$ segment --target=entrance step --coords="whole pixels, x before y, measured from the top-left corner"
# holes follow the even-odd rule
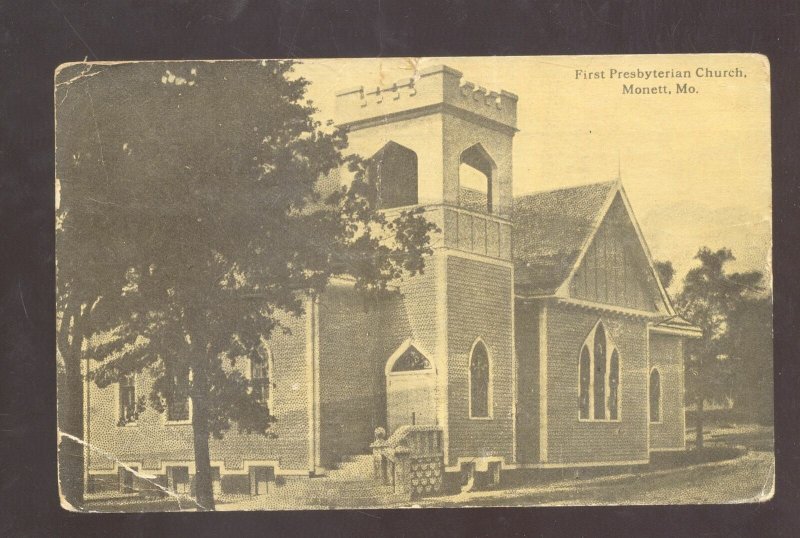
[[[347,457],[334,469],[327,469],[325,475],[302,480],[295,480],[291,485],[282,487],[282,495],[296,500],[291,504],[301,505],[337,507],[366,507],[397,503],[408,501],[410,497],[405,494],[395,494],[393,486],[384,484],[373,478],[373,457],[369,455],[357,455]]]

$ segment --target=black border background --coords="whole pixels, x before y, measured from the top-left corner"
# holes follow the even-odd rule
[[[800,238],[798,169],[800,112],[797,62],[800,57],[800,4],[781,1],[695,1],[685,0],[553,2],[483,2],[460,0],[417,2],[364,1],[134,0],[95,1],[49,0],[42,1],[0,0],[0,317],[0,451],[0,535],[204,535],[253,534],[342,536],[392,534],[425,535],[597,535],[601,534],[688,535],[797,535],[800,504],[796,480],[800,453],[798,437],[798,287],[795,276]],[[59,509],[56,478],[53,166],[52,76],[56,66],[66,61],[225,58],[679,53],[759,52],[770,58],[772,79],[776,393],[776,498],[758,505],[663,507],[622,507],[123,515],[72,514]]]

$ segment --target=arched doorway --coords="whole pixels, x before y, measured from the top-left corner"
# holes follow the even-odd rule
[[[400,426],[413,424],[422,425],[436,424],[436,371],[432,363],[422,351],[407,341],[388,359],[385,370],[387,406],[387,424],[388,434],[392,433]]]

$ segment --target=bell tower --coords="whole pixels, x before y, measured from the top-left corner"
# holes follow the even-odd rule
[[[434,253],[426,264],[425,273],[401,282],[402,300],[396,318],[383,331],[400,333],[386,338],[410,341],[417,349],[425,349],[434,365],[436,380],[434,423],[442,429],[445,462],[451,472],[467,461],[479,470],[515,461],[515,380],[513,322],[513,272],[511,234],[512,188],[512,143],[516,128],[517,95],[501,90],[490,90],[463,79],[462,73],[445,65],[423,69],[414,76],[383,86],[360,86],[336,93],[336,120],[349,131],[349,150],[369,159],[368,177],[377,185],[381,204],[388,214],[403,207],[424,206],[426,218],[440,227],[441,234],[431,239]],[[375,361],[386,361],[388,357],[376,357]]]
[[[423,205],[442,204],[480,209],[484,204],[489,213],[510,218],[512,195],[512,141],[516,128],[516,114],[517,96],[505,91],[492,91],[462,79],[462,73],[445,65],[422,69],[415,78],[407,78],[383,87],[357,87],[337,92],[337,123],[350,130],[350,149],[364,157],[378,156],[390,144],[416,154],[418,195],[416,202]],[[474,181],[462,182],[465,166],[487,177],[485,187]],[[488,203],[481,203],[479,193],[488,198]]]

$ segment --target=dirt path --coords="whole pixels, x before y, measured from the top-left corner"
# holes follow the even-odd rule
[[[467,493],[452,497],[424,500],[419,506],[532,506],[555,505],[622,504],[684,504],[750,502],[769,499],[773,491],[774,477],[774,457],[771,453],[754,451],[732,460],[696,465],[682,468],[580,480],[566,480],[543,486],[500,491]]]

